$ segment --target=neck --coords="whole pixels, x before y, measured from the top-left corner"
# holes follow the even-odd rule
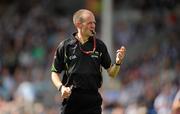
[[[79,43],[85,44],[83,43],[87,42],[89,37],[85,36],[84,36],[80,33],[78,31],[77,35],[77,39],[81,42]]]

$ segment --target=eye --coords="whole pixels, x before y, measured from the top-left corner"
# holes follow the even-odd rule
[[[96,22],[91,22],[91,24],[96,24]]]
[[[95,20],[94,22],[90,22],[87,24],[96,24]]]

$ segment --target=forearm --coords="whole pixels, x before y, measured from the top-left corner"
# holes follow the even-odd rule
[[[111,65],[111,67],[107,70],[110,77],[115,78],[118,74],[120,70],[120,66],[122,63],[123,59],[125,55],[125,52],[126,50],[124,46],[121,47],[121,48],[117,50],[116,59],[116,64]]]
[[[58,90],[59,88],[62,84],[62,83],[59,77],[60,74],[58,73],[52,72],[51,75],[51,79],[54,85]]]
[[[118,74],[120,71],[120,65],[113,64],[108,70],[108,73],[110,77],[115,78]]]

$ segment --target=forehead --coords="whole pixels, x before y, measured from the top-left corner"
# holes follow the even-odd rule
[[[82,16],[85,21],[86,22],[88,22],[91,21],[89,22],[93,21],[94,23],[95,19],[94,15],[90,12],[85,12],[87,13],[83,13]]]

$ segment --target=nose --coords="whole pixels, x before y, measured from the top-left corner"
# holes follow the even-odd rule
[[[91,24],[91,25],[90,29],[93,30],[95,30],[95,24]]]
[[[92,28],[95,29],[96,24],[94,23],[92,23]]]

